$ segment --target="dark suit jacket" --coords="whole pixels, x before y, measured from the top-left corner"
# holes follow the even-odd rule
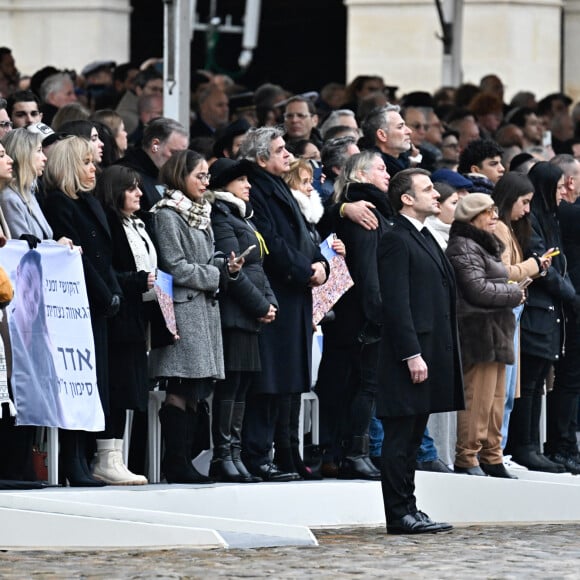
[[[377,417],[396,417],[464,409],[463,388],[456,315],[456,291],[454,275],[451,266],[438,246],[433,251],[427,244],[424,237],[409,220],[400,215],[393,218],[394,226],[383,236],[378,249],[378,270],[382,301],[383,327],[379,373],[379,388],[377,400]],[[428,380],[419,384],[412,383],[406,359],[420,353],[428,366]]]

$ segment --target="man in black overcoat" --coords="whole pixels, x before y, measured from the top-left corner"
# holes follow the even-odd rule
[[[453,270],[435,240],[424,226],[425,217],[439,214],[438,193],[434,188],[427,171],[420,169],[408,169],[400,172],[390,181],[389,192],[391,204],[398,214],[393,220],[394,224],[381,240],[378,250],[378,266],[383,315],[383,337],[381,345],[377,415],[382,421],[384,429],[382,487],[388,533],[421,533],[451,530],[450,524],[433,522],[427,515],[417,509],[414,484],[416,457],[430,413],[464,409],[463,387],[455,306],[456,292]]]
[[[274,322],[265,326],[260,334],[260,354],[262,370],[248,394],[243,434],[244,462],[253,474],[267,481],[287,481],[296,478],[287,463],[284,467],[281,462],[281,444],[276,450],[278,466],[269,459],[275,432],[288,418],[279,412],[283,404],[291,404],[290,435],[291,448],[296,443],[297,419],[301,393],[310,390],[311,380],[312,316],[312,287],[324,284],[329,273],[329,265],[310,236],[299,208],[282,176],[289,170],[290,157],[280,130],[269,127],[249,131],[240,149],[241,156],[251,161],[248,178],[252,186],[250,200],[253,210],[253,222],[265,242],[267,250],[264,260],[264,269],[279,303],[279,311]]]

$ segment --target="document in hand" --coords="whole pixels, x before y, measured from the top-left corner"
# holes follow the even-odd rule
[[[177,336],[177,330],[174,307],[173,304],[173,277],[169,274],[158,269],[154,287],[160,309],[167,328],[173,336]]]
[[[336,253],[331,247],[334,239],[332,234],[320,244],[321,252],[328,261],[330,265],[330,273],[327,282],[321,286],[312,288],[313,300],[313,322],[316,326],[332,308],[336,303],[354,284],[347,267],[344,257]]]

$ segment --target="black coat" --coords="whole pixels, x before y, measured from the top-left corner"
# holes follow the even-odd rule
[[[111,235],[104,211],[98,200],[90,193],[80,192],[78,199],[72,199],[60,190],[48,191],[44,213],[53,230],[55,239],[65,236],[71,239],[75,245],[81,246],[83,267],[88,297],[95,348],[96,370],[99,393],[104,412],[108,414],[109,404],[108,356],[108,335],[105,315],[114,294],[123,295],[112,266],[113,247]]]
[[[152,206],[160,200],[162,195],[156,187],[161,184],[158,179],[159,170],[145,151],[141,148],[132,148],[127,151],[124,157],[118,160],[116,164],[133,169],[140,174],[140,188],[143,193],[141,200],[141,208],[139,215],[144,218],[144,214],[150,210]]]
[[[253,163],[248,177],[252,185],[251,200],[254,211],[254,223],[264,239],[268,249],[264,262],[264,268],[279,304],[279,311],[274,322],[265,326],[260,336],[260,353],[262,364],[262,371],[253,392],[259,393],[282,394],[295,393],[309,390],[311,382],[312,311],[312,295],[309,281],[312,275],[312,263],[323,262],[328,270],[328,264],[312,241],[297,203],[283,179],[270,174]]]
[[[393,218],[394,225],[385,234],[378,246],[378,271],[382,302],[383,335],[379,367],[379,387],[377,399],[377,417],[398,417],[437,412],[459,410],[464,408],[463,386],[456,313],[456,286],[452,267],[438,246],[432,251],[422,235],[409,220],[401,215]],[[419,385],[412,382],[406,359],[420,353],[428,366],[428,379]]]
[[[333,309],[335,313],[335,320],[324,325],[325,339],[335,344],[353,344],[364,333],[370,338],[380,336],[381,302],[376,258],[379,241],[389,227],[388,221],[393,214],[387,195],[371,184],[363,183],[350,183],[345,201],[352,202],[363,200],[373,203],[376,209],[372,210],[378,220],[378,229],[369,231],[345,217],[337,223],[336,231],[338,238],[344,242],[346,249],[346,263],[355,284],[338,302]]]
[[[257,333],[262,326],[257,320],[267,314],[271,305],[279,307],[263,268],[260,244],[256,234],[256,230],[249,218],[242,218],[238,207],[223,200],[216,200],[212,207],[212,227],[214,234],[216,250],[224,252],[228,257],[233,250],[237,256],[253,244],[257,247],[245,257],[243,268],[235,279],[230,280],[226,290],[219,294],[221,321],[223,329],[232,328]]]
[[[110,341],[116,343],[139,342],[145,342],[148,317],[143,299],[143,293],[147,291],[147,284],[148,272],[136,270],[135,260],[128,241],[124,228],[120,219],[112,210],[106,210],[107,218],[112,237],[113,247],[113,266],[117,280],[123,292],[123,300],[118,314],[109,320]]]
[[[521,353],[549,360],[558,360],[562,351],[565,346],[563,328],[564,312],[563,307],[564,303],[573,303],[575,296],[575,290],[568,276],[566,256],[563,251],[559,255],[554,257],[546,275],[538,278],[528,287],[528,296],[521,320]],[[555,215],[549,216],[543,225],[532,212],[532,236],[528,247],[525,251],[526,258],[535,254],[540,256],[552,247],[562,247],[558,220]]]

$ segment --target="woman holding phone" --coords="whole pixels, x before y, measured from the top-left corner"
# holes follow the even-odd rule
[[[249,483],[262,480],[248,472],[241,459],[241,432],[245,409],[246,393],[257,373],[261,371],[258,338],[261,326],[274,322],[278,305],[262,266],[262,262],[267,250],[264,241],[251,220],[252,210],[249,200],[250,186],[247,178],[248,162],[220,158],[210,167],[210,187],[213,199],[211,217],[217,250],[229,255],[232,251],[240,258],[244,258],[244,268],[220,295],[221,324],[224,347],[225,379],[216,384],[212,406],[213,458],[210,467],[210,476],[220,481]]]
[[[565,303],[575,310],[580,307],[580,300],[568,276],[566,259],[563,253],[552,257],[551,266],[528,288],[528,299],[521,320],[521,394],[515,401],[509,424],[507,452],[511,454],[515,461],[531,470],[558,473],[565,471],[563,466],[549,460],[541,451],[540,430],[540,421],[544,384],[553,364],[559,360],[565,348],[565,334],[563,328]],[[532,229],[529,242],[523,253],[528,257],[538,256],[542,259],[562,246],[557,210],[566,189],[564,174],[560,168],[547,162],[539,162],[527,173],[535,191],[531,204],[531,217]]]

